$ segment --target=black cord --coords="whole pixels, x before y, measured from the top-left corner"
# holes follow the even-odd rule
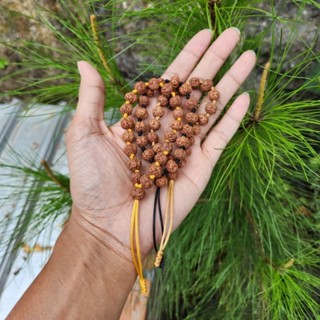
[[[160,222],[162,234],[164,230],[164,227],[162,213],[160,197],[160,187],[157,187],[155,194],[154,204],[153,211],[153,242],[155,251],[157,252],[158,250],[156,242],[156,218],[157,210],[158,208]]]

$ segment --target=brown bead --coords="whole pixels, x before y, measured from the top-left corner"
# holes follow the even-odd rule
[[[168,142],[165,142],[162,146],[162,152],[166,152],[170,153],[172,151],[173,147],[172,143]]]
[[[129,115],[131,115],[133,108],[131,104],[128,104],[127,103],[123,104],[120,108],[120,112],[123,114],[125,114],[125,113]]]
[[[194,97],[190,97],[190,98],[185,100],[184,105],[186,109],[191,111],[191,110],[199,108],[198,107],[198,102]]]
[[[186,155],[189,156],[192,154],[192,148],[188,147],[190,148],[186,148],[186,149],[185,152],[186,150]]]
[[[195,124],[198,120],[198,115],[196,113],[190,112],[186,114],[186,118],[185,118],[187,123],[191,125]]]
[[[160,178],[162,174],[162,168],[159,166],[154,165],[156,164],[152,164],[149,168],[149,172],[148,170],[149,175],[153,175],[157,178]]]
[[[220,95],[219,91],[214,88],[210,88],[212,89],[208,92],[208,96],[211,100],[215,100],[215,101],[219,99]]]
[[[217,106],[215,101],[210,101],[212,102],[208,102],[205,107],[205,111],[209,114],[211,115],[216,113],[217,109]]]
[[[154,96],[154,91],[149,88],[146,90],[146,93],[147,97],[151,98],[152,97]]]
[[[189,137],[189,142],[191,147],[195,142],[195,140],[194,136],[190,136],[192,137]]]
[[[176,76],[172,76],[170,80],[171,83],[174,88],[178,88],[180,84],[180,79],[179,77],[175,75]]]
[[[155,143],[157,144],[154,144],[152,148],[155,153],[161,152],[162,150],[162,145],[159,143]]]
[[[190,84],[189,83],[186,83],[182,84],[179,88],[179,92],[181,95],[185,95],[189,93],[189,95],[192,91],[192,88]]]
[[[200,86],[200,90],[203,92],[208,92],[211,88],[213,84],[211,80],[209,79],[205,79],[207,80],[203,80]]]
[[[156,78],[152,78],[148,81],[148,84],[149,82],[148,87],[153,90],[158,90],[159,88],[159,80]]]
[[[205,125],[207,124],[209,119],[208,118],[207,114],[199,114],[199,124],[201,125]]]
[[[193,127],[193,131],[194,135],[198,135],[200,133],[200,129],[201,130],[199,125],[194,125]]]
[[[136,144],[140,147],[145,147],[149,142],[146,136],[138,136],[136,139]]]
[[[129,129],[133,128],[134,124],[134,121],[132,117],[130,115],[129,117],[123,118],[121,120],[121,127],[124,129]]]
[[[149,132],[147,135],[147,137],[150,143],[154,143],[153,142],[155,143],[159,141],[159,136],[154,132]]]
[[[122,134],[122,138],[124,142],[133,142],[135,138],[135,136],[133,132],[131,131],[126,131]]]
[[[136,83],[135,83],[134,87],[137,91],[139,95],[143,95],[146,91],[146,87],[144,82],[140,81]]]
[[[142,188],[134,188],[131,193],[132,197],[137,200],[142,200],[144,198],[145,192]]]
[[[154,117],[161,117],[165,114],[165,110],[164,108],[160,106],[155,106],[157,107],[154,107],[152,112]]]
[[[174,111],[173,109],[173,115],[174,119],[181,118],[183,118],[184,114],[183,110],[181,108],[177,109],[177,107]]]
[[[144,150],[142,154],[142,158],[147,161],[148,161],[154,158],[155,152],[151,149],[147,149],[145,150]]]
[[[158,162],[162,165],[163,165],[168,161],[168,157],[164,154],[162,153],[164,152],[159,152],[155,155],[154,160]]]
[[[148,131],[148,124],[146,122],[142,121],[139,121],[135,123],[135,127],[134,130],[139,133],[140,132],[144,132]]]
[[[169,180],[176,180],[178,177],[178,172],[170,173],[170,171],[167,175]]]
[[[162,177],[156,179],[155,182],[156,186],[161,188],[162,187],[166,186],[168,183],[168,178],[166,176],[162,176]]]
[[[179,131],[183,128],[183,124],[182,122],[178,120],[174,120],[171,125],[171,128],[174,130]]]
[[[136,155],[134,154],[136,154],[138,149],[136,144],[128,144],[130,145],[126,145],[124,149],[124,153],[129,157],[132,154]]]
[[[176,141],[177,137],[177,134],[172,131],[173,130],[169,130],[165,132],[165,139],[169,141],[169,142],[173,142]]]
[[[138,98],[137,95],[132,92],[129,92],[125,94],[125,100],[129,101],[130,103],[134,103],[136,102]]]
[[[194,135],[194,132],[193,127],[188,124],[185,124],[182,129],[181,131],[181,135],[182,134],[186,135],[186,137],[190,137]]]
[[[192,77],[189,81],[189,82],[193,89],[194,88],[198,88],[200,85],[200,79],[196,77]]]
[[[176,162],[174,160],[170,159],[171,160],[168,160],[165,166],[168,172],[170,173],[174,173],[178,171],[178,166]]]
[[[148,106],[150,102],[150,101],[149,97],[148,97],[144,95],[140,96],[139,97],[139,105],[141,106],[145,105],[143,106]]]
[[[141,176],[140,172],[133,172],[131,175],[130,180],[131,178],[131,181],[133,184],[138,183],[140,182],[140,178]]]
[[[170,97],[172,92],[173,92],[173,85],[170,83],[164,83],[162,87],[161,88],[161,94],[167,97]]]
[[[182,160],[180,160],[178,164],[178,167],[181,168],[182,168],[186,165],[187,161],[184,159]]]
[[[149,175],[148,175],[145,174],[141,176],[140,181],[141,184],[143,189],[149,189],[154,185],[153,180],[150,179]]]
[[[163,95],[160,95],[158,98],[158,102],[159,102],[161,107],[166,107],[168,105],[168,101],[169,101],[167,97]]]
[[[181,105],[181,97],[179,96],[174,96],[170,98],[169,103],[171,106],[172,107],[174,108]]]
[[[176,142],[177,147],[181,147],[188,148],[190,146],[190,142],[189,138],[182,136],[178,138]]]
[[[148,116],[147,110],[139,106],[134,109],[134,116],[138,119],[146,119]]]
[[[150,129],[155,130],[155,131],[159,129],[161,125],[159,120],[155,119],[151,119],[149,122],[149,125]]]
[[[141,160],[137,158],[132,158],[134,159],[130,159],[128,162],[128,168],[132,171],[140,169],[141,165]]]
[[[177,159],[182,160],[186,158],[187,156],[186,151],[180,148],[178,148],[174,150],[173,153],[173,157]]]

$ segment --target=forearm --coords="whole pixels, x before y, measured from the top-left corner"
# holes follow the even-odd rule
[[[124,304],[136,277],[132,263],[126,258],[99,241],[95,236],[82,230],[75,221],[69,221],[63,231],[56,244],[51,257],[42,271],[9,315],[8,320],[19,319],[44,319],[48,320],[55,319],[118,319]]]

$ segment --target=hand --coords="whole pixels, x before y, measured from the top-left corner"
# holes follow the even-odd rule
[[[94,235],[100,242],[112,247],[116,251],[130,259],[130,243],[129,239],[130,219],[133,203],[130,193],[133,188],[127,163],[128,159],[123,151],[125,144],[121,137],[124,131],[118,123],[109,127],[105,124],[104,111],[105,91],[103,81],[97,71],[86,62],[79,62],[81,81],[78,106],[66,137],[73,203],[72,218],[88,232]],[[179,177],[175,183],[175,194],[174,229],[180,224],[195,204],[207,184],[213,169],[223,150],[238,128],[249,107],[249,94],[239,95],[220,121],[215,122],[223,109],[250,73],[255,64],[255,54],[250,50],[241,55],[216,86],[220,93],[217,113],[209,118],[208,125],[201,127],[201,134],[195,137],[195,143],[192,148],[192,155],[187,158],[187,165],[179,171]],[[203,30],[193,37],[162,76],[167,79],[176,74],[184,81],[194,76],[204,79],[213,78],[221,67],[239,41],[240,35],[236,29],[231,28],[224,31],[210,47],[211,31]],[[155,188],[147,191],[140,205],[140,240],[143,257],[152,249],[152,214]],[[164,208],[166,191],[162,191],[162,204]],[[156,104],[156,98],[152,98],[149,108]],[[119,106],[124,102],[119,101]],[[199,109],[204,109],[203,104]],[[168,119],[168,124],[172,121]]]

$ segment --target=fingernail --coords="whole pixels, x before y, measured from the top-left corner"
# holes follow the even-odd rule
[[[212,30],[208,28],[209,29],[204,29],[207,31],[208,31],[212,36],[213,32]]]
[[[235,30],[240,36],[241,33],[239,29],[235,27],[231,27],[231,29]]]
[[[249,97],[250,97],[250,96],[249,92],[244,92],[243,95],[245,95]]]

